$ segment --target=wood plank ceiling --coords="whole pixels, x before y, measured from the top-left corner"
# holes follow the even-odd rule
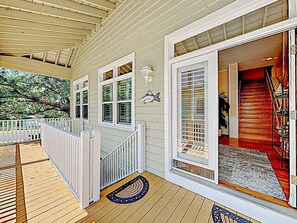
[[[115,0],[0,0],[0,56],[20,57],[18,56],[26,57],[31,59],[66,67],[71,67],[74,63],[80,47],[90,36],[105,20],[123,1]]]
[[[288,0],[278,0],[276,2],[240,17],[207,31],[191,37],[175,44],[175,56],[178,56],[209,46],[241,35],[276,23],[288,19]]]

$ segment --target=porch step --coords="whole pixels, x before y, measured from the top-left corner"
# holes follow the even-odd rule
[[[271,141],[272,137],[272,103],[268,88],[264,80],[256,80],[252,81],[247,81],[243,82],[240,93],[239,114],[239,137],[243,139],[261,140],[267,141]]]

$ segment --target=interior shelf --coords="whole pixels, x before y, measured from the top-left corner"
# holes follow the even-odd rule
[[[281,160],[285,160],[289,159],[289,127],[288,123],[289,115],[289,109],[288,111],[289,105],[289,100],[288,88],[284,89],[285,83],[284,81],[287,74],[283,74],[281,78],[278,80],[280,80],[278,89],[277,93],[272,94],[273,104],[272,109],[273,118],[272,129],[273,133],[272,136],[272,140],[273,150],[277,152],[277,154],[283,159]],[[273,89],[274,92],[276,92],[276,89]]]

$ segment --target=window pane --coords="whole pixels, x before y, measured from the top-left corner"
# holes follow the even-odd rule
[[[103,110],[102,113],[103,114],[102,121],[105,122],[112,122],[113,118],[113,111],[112,104],[110,103],[106,104],[101,105],[103,106],[102,109]]]
[[[113,85],[111,84],[107,84],[109,85],[103,85],[102,89],[103,88],[103,90],[102,90],[103,92],[103,102],[108,102],[113,100]]]
[[[75,90],[79,90],[80,88],[80,84],[79,83],[75,85]]]
[[[177,156],[184,159],[204,164],[208,164],[208,147],[206,142],[207,140],[205,136],[206,130],[206,125],[207,119],[206,115],[205,104],[207,101],[206,95],[207,93],[205,86],[207,79],[207,71],[206,69],[207,63],[203,63],[195,65],[196,69],[186,68],[181,68],[182,71],[179,70],[178,81],[178,125],[178,152]]]
[[[113,70],[109,70],[111,71],[108,71],[104,73],[103,74],[103,81],[108,80],[113,78]]]
[[[76,104],[80,104],[80,92],[78,93],[76,93]]]
[[[80,106],[76,106],[76,116],[74,117],[79,118],[80,118]]]
[[[86,91],[83,91],[83,104],[87,104],[88,102],[88,90],[84,90]]]
[[[83,119],[88,119],[88,105],[83,105],[82,109],[83,107],[83,112],[82,110],[83,114]]]
[[[83,82],[83,88],[88,87],[88,80],[87,80]]]
[[[132,72],[133,68],[132,67],[132,62],[130,62],[128,63],[123,65],[119,67],[118,68],[118,76],[119,76]]]
[[[132,82],[131,78],[127,79],[126,79],[118,82],[118,101],[131,100],[132,96]]]
[[[131,102],[126,102],[122,103],[118,103],[118,123],[121,124],[131,124]]]

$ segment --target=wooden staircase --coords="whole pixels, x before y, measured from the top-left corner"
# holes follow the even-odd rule
[[[265,79],[261,80],[251,80],[242,82],[242,85],[240,95],[239,120],[239,138],[246,139],[258,140],[267,141],[272,141],[272,102],[268,87],[266,83]]]

